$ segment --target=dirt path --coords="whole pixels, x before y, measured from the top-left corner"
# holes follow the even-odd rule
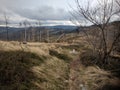
[[[80,59],[77,59],[73,60],[70,64],[70,68],[69,81],[69,90],[88,90],[84,88],[84,84],[85,84],[83,80],[82,78],[81,80],[80,74],[82,74],[82,72],[80,70],[81,64],[80,63]]]

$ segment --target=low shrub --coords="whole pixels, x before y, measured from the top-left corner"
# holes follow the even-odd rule
[[[81,63],[85,66],[98,66],[102,69],[112,72],[113,75],[119,77],[120,77],[120,58],[119,57],[109,56],[109,57],[107,61],[109,63],[104,63],[104,61],[100,59],[98,54],[97,53],[97,52],[93,54],[92,52],[88,51],[85,52],[80,55],[80,59]]]
[[[96,54],[94,54],[93,56],[92,51],[87,51],[83,53],[80,55],[80,57],[81,63],[86,66],[91,66],[95,65],[99,63],[98,55]]]

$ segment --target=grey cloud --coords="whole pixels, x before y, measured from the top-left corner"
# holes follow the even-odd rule
[[[68,11],[63,10],[65,9],[56,8],[52,6],[48,6],[47,4],[45,5],[40,4],[41,6],[37,8],[38,7],[32,8],[33,7],[29,5],[32,5],[31,2],[31,0],[8,0],[10,1],[6,0],[0,0],[0,14],[4,12],[4,11],[8,12],[12,12],[13,13],[21,16],[25,18],[37,20],[39,19],[42,20],[65,20],[69,19],[69,15]]]
[[[3,22],[4,21],[3,12],[6,12],[7,16],[9,16],[11,20],[9,21],[14,22],[16,22],[14,23],[19,22],[21,18],[21,20],[25,19],[36,20],[41,20],[48,24],[52,23],[54,22],[46,22],[48,20],[58,21],[63,20],[63,21],[65,20],[69,20],[70,16],[70,13],[64,9],[65,8],[61,6],[61,7],[54,6],[52,5],[48,5],[48,2],[47,1],[51,2],[50,1],[52,0],[49,0],[43,1],[47,3],[43,4],[42,5],[42,0],[41,1],[41,2],[40,5],[40,6],[38,6],[40,4],[37,4],[37,6],[35,6],[34,5],[38,2],[36,1],[40,1],[40,0],[0,0],[0,17],[3,17],[3,21],[1,21],[1,18],[0,21]],[[14,16],[19,16],[15,18]],[[32,7],[32,3],[34,3],[33,5]],[[55,0],[54,0],[54,1],[58,2]],[[18,20],[19,17],[19,21]]]
[[[14,13],[19,15],[23,17],[27,17],[26,18],[38,20],[38,19],[43,20],[65,20],[69,19],[69,13],[63,9],[57,9],[59,8],[56,9],[50,6],[42,6],[40,7],[35,9],[34,7],[34,9],[22,8],[13,8],[11,9]]]

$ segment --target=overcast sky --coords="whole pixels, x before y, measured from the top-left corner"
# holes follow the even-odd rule
[[[48,25],[73,25],[70,20],[71,16],[70,12],[69,12],[71,9],[69,5],[70,5],[74,8],[76,7],[75,0],[0,0],[0,25],[4,23],[5,20],[4,16],[4,12],[9,19],[9,23],[18,23],[23,21],[26,20],[33,22],[37,22],[35,21],[39,20],[43,23],[41,24]],[[78,0],[81,2],[79,3],[84,3],[81,5],[85,5],[85,1],[87,0]],[[89,0],[91,2],[96,0]]]
[[[32,21],[41,20],[41,22],[51,25],[54,24],[58,24],[63,25],[70,24],[72,23],[68,20],[70,19],[69,6],[68,4],[70,4],[74,7],[75,6],[74,1],[75,0],[0,0],[0,23],[1,25],[4,21],[4,13],[6,13],[6,16],[9,18],[9,22],[12,23],[17,23],[21,21],[28,20]]]

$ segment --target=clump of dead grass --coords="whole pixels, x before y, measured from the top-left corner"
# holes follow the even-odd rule
[[[103,89],[103,87],[105,87],[107,85],[111,85],[115,87],[119,87],[120,81],[118,78],[114,77],[111,73],[99,68],[100,67],[95,66],[83,67],[85,66],[80,66],[79,69],[75,70],[77,69],[71,69],[70,72],[71,72],[70,77],[71,78],[70,81],[71,82],[70,85],[72,90],[78,90],[82,87],[79,86],[83,85],[87,90],[110,90],[107,88]],[[119,90],[118,88],[117,90]]]

